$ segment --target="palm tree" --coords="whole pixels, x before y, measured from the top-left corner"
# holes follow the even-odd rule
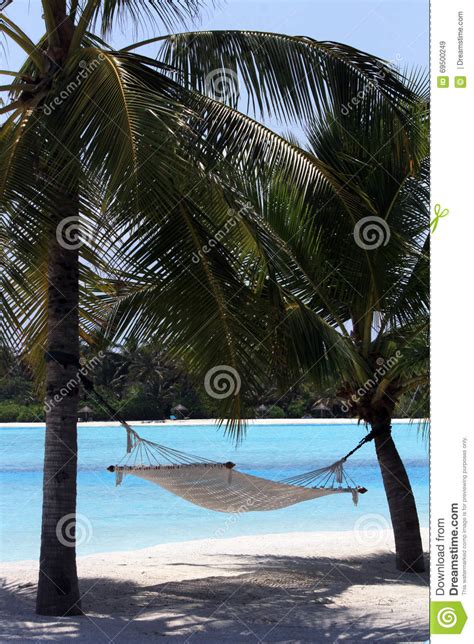
[[[298,199],[284,181],[276,180],[270,187],[262,203],[265,218],[279,240],[281,250],[268,256],[268,288],[280,319],[275,331],[279,345],[277,368],[289,375],[290,384],[298,382],[298,374],[309,374],[319,386],[337,384],[336,394],[345,400],[345,411],[370,426],[382,475],[395,536],[397,569],[404,571],[424,571],[423,551],[416,505],[408,476],[391,434],[391,420],[395,411],[406,398],[416,397],[418,404],[427,399],[429,360],[429,234],[428,107],[424,77],[415,77],[408,82],[420,98],[411,105],[407,118],[401,121],[389,113],[380,101],[364,100],[349,113],[329,113],[312,123],[308,130],[308,152],[328,167],[328,172],[345,184],[344,192],[328,200]]]
[[[177,365],[173,364],[168,358],[156,336],[154,341],[141,345],[136,342],[134,338],[129,337],[124,343],[122,349],[122,357],[123,361],[116,373],[114,379],[114,384],[118,382],[124,382],[127,388],[134,388],[135,383],[140,383],[140,387],[148,399],[162,409],[170,408],[176,391],[177,384],[181,375]]]
[[[201,0],[42,0],[44,35],[37,44],[5,14],[0,15],[0,33],[25,51],[26,59],[21,69],[1,71],[13,80],[1,89],[10,91],[11,101],[0,110],[6,116],[0,134],[0,237],[2,241],[2,332],[10,345],[27,347],[47,400],[42,530],[37,613],[51,615],[80,614],[81,608],[76,566],[74,530],[76,502],[79,337],[88,342],[108,325],[119,333],[134,320],[144,335],[152,328],[172,343],[189,348],[198,367],[227,363],[240,372],[247,388],[259,389],[264,358],[249,349],[249,332],[258,338],[262,331],[254,293],[236,269],[236,258],[220,242],[209,255],[201,252],[204,244],[229,219],[229,208],[243,207],[242,176],[263,179],[276,171],[300,189],[313,193],[333,189],[333,184],[311,157],[238,110],[234,94],[221,96],[205,79],[235,71],[258,113],[303,119],[316,109],[328,110],[369,84],[370,93],[381,97],[393,111],[401,114],[407,93],[399,78],[378,59],[343,45],[275,34],[250,32],[186,33],[151,39],[162,44],[157,59],[135,53],[142,42],[116,52],[104,40],[117,22],[175,25],[197,15]],[[258,254],[252,223],[245,212],[230,235],[246,253]],[[140,288],[154,275],[154,312],[139,318],[144,299],[150,300],[150,293]],[[241,397],[235,395],[221,407],[228,418],[241,419]],[[204,256],[195,267],[190,260],[194,252]],[[136,270],[146,264],[148,272]],[[380,69],[387,71],[380,82]]]

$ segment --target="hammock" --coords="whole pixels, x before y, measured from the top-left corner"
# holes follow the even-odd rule
[[[357,506],[359,494],[368,491],[355,484],[345,472],[343,465],[346,459],[353,451],[332,465],[297,476],[277,481],[270,480],[234,470],[235,464],[230,462],[222,463],[207,460],[175,450],[142,438],[127,424],[127,453],[126,462],[122,465],[110,466],[108,470],[116,473],[116,485],[120,485],[126,476],[132,475],[154,483],[174,494],[199,506],[220,512],[233,513],[274,510],[305,501],[330,495],[346,493],[351,494],[353,502]],[[356,449],[367,441],[364,438]]]

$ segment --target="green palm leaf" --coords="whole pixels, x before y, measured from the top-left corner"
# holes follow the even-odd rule
[[[186,86],[222,99],[235,106],[239,90],[222,93],[221,83],[241,83],[251,108],[257,113],[274,115],[279,118],[312,118],[315,110],[320,113],[330,110],[337,111],[361,92],[369,96],[381,96],[395,109],[403,99],[410,99],[412,94],[395,70],[382,60],[341,43],[318,41],[305,37],[254,31],[206,31],[175,34],[157,39],[149,39],[146,44],[163,40],[158,57],[176,69],[180,81]]]

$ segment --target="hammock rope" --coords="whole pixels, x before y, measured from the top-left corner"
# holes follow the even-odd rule
[[[195,504],[215,511],[233,513],[274,510],[292,505],[300,502],[334,494],[351,493],[354,506],[358,503],[359,494],[367,492],[366,488],[360,486],[345,472],[344,464],[349,457],[366,443],[374,438],[374,432],[370,432],[357,446],[342,458],[328,466],[295,476],[275,481],[234,470],[235,464],[231,462],[217,462],[171,448],[140,437],[124,420],[122,423],[127,432],[127,454],[117,466],[109,466],[108,470],[115,473],[117,486],[121,484],[125,476],[132,475],[154,483],[174,494]]]
[[[274,481],[233,470],[235,464],[231,462],[220,463],[162,445],[143,438],[121,417],[96,390],[91,380],[81,374],[81,379],[87,391],[92,391],[102,404],[125,428],[127,435],[127,445],[126,454],[120,463],[107,469],[115,473],[117,486],[122,483],[124,476],[133,475],[154,483],[176,495],[198,505],[220,512],[233,513],[274,510],[305,501],[333,494],[351,493],[354,506],[358,504],[359,495],[368,492],[366,488],[356,484],[345,471],[344,465],[348,458],[364,445],[380,434],[390,433],[392,427],[388,424],[375,427],[346,455],[331,465],[278,481]]]

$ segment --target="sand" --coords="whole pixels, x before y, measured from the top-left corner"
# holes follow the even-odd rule
[[[266,535],[167,544],[136,551],[100,554],[79,558],[78,563],[85,616],[68,618],[37,617],[34,613],[37,562],[5,563],[1,565],[1,624],[0,641],[113,642],[134,643],[151,641],[170,642],[320,642],[378,640],[402,642],[420,642],[428,639],[428,574],[408,574],[395,571],[392,535],[387,531],[372,532],[321,532]]]

